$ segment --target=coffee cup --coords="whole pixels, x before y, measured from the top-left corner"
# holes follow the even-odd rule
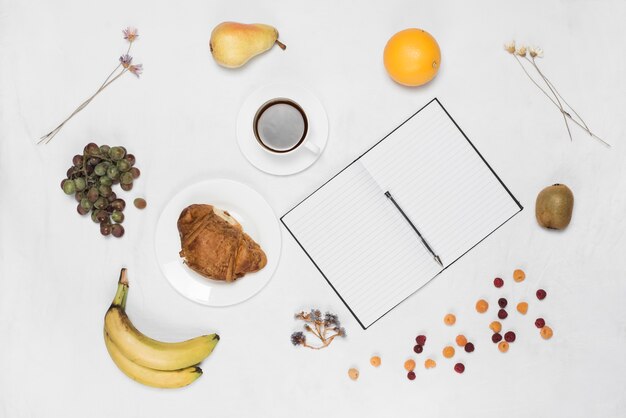
[[[253,132],[260,146],[266,151],[275,154],[287,154],[303,147],[315,154],[320,154],[320,148],[306,137],[309,132],[309,124],[306,114],[300,105],[291,99],[279,97],[265,102],[257,111],[253,120]]]

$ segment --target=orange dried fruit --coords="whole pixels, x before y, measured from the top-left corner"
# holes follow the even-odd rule
[[[513,278],[515,282],[521,282],[526,278],[525,273],[524,271],[520,269],[516,269],[513,273]]]
[[[467,343],[468,342],[466,337],[463,335],[458,335],[455,340],[457,345],[461,347],[464,347]]]
[[[508,351],[509,347],[509,343],[505,341],[501,341],[498,345],[498,348],[500,352],[504,353]]]
[[[522,314],[524,315],[527,313],[528,309],[528,303],[524,302],[519,302],[517,305],[517,311]]]
[[[409,371],[413,371],[415,368],[416,364],[414,360],[413,359],[409,359],[405,361],[404,366],[405,370]]]
[[[454,356],[455,352],[455,351],[454,347],[450,346],[445,346],[442,352],[444,357],[447,358],[451,358]]]
[[[494,321],[490,323],[489,327],[494,333],[498,333],[502,330],[502,326],[500,322],[498,321]]]
[[[436,363],[435,361],[431,359],[426,359],[424,363],[425,368],[428,369],[434,368],[436,367]]]
[[[553,335],[553,330],[548,326],[546,325],[542,327],[540,331],[540,334],[543,339],[550,339]]]
[[[456,318],[454,314],[446,314],[444,318],[444,323],[449,326],[451,326],[455,324],[456,320]]]
[[[359,373],[358,369],[354,368],[350,368],[348,371],[348,375],[351,380],[357,380],[359,376]]]
[[[489,305],[487,301],[483,299],[481,299],[476,302],[476,306],[475,308],[477,312],[481,313],[485,313],[488,309]]]
[[[375,367],[379,367],[381,364],[381,358],[378,356],[372,356],[370,360],[370,364]]]

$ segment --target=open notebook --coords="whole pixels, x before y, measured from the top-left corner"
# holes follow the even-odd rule
[[[522,207],[466,137],[437,99],[433,100],[282,217],[284,224],[362,326],[366,328],[437,275],[520,211]],[[441,260],[443,267],[435,261],[407,220],[385,195],[388,190],[396,202]]]

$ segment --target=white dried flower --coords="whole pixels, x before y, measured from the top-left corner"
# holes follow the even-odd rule
[[[521,46],[517,49],[516,54],[522,57],[525,57],[527,53],[527,48],[525,46]]]
[[[529,53],[532,58],[539,57],[539,58],[543,57],[543,51],[541,48],[537,47],[530,47],[529,49]]]
[[[514,53],[516,48],[515,45],[515,41],[512,41],[504,44],[504,48],[507,52],[512,53]]]

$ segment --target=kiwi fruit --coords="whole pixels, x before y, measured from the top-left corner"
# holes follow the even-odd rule
[[[537,196],[535,212],[537,221],[544,228],[560,230],[565,229],[570,223],[572,215],[574,203],[574,197],[572,192],[565,184],[554,184],[543,189]]]

